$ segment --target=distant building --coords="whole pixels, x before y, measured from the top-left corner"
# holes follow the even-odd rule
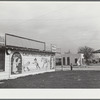
[[[97,50],[93,52],[94,57],[92,59],[92,63],[100,63],[100,50]]]
[[[56,54],[56,65],[61,65],[66,66],[71,64],[72,62],[73,65],[77,65],[80,66],[84,65],[84,58],[83,54],[73,54],[70,52],[62,54]]]

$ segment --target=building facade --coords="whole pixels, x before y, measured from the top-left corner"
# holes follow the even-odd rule
[[[82,66],[84,63],[84,58],[83,54],[74,54],[70,53],[67,53],[63,54],[56,54],[56,65],[60,65],[67,66],[71,64],[72,63],[74,65]]]
[[[0,80],[14,78],[21,77],[23,76],[36,74],[41,73],[53,71],[55,71],[55,53],[53,52],[42,50],[38,50],[35,48],[36,49],[28,48],[11,46],[5,45],[6,46],[1,46],[0,49]]]

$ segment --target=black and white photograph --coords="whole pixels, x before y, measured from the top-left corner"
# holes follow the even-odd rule
[[[71,2],[67,1],[63,2],[49,1],[38,2],[34,1],[0,1],[0,90],[5,88],[10,89],[22,88],[27,89],[100,89],[100,2],[94,2],[90,1],[88,2],[82,1],[78,2]]]

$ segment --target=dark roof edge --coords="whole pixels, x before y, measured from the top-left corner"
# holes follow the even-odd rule
[[[42,50],[44,51],[37,49],[29,48],[21,47],[11,46],[7,46],[4,48],[14,50],[27,51],[33,52],[44,53],[55,54],[55,52],[53,52]]]
[[[100,53],[100,50],[95,50],[97,51],[93,51],[92,53]]]

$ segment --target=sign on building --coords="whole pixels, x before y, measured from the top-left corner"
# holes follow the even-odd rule
[[[5,39],[3,35],[0,35],[0,45],[3,46],[5,45]]]
[[[56,45],[52,44],[51,45],[51,50],[52,52],[56,52]]]
[[[13,46],[17,47],[30,48],[38,50],[45,50],[45,42],[35,40],[26,38],[25,37],[15,36],[17,35],[6,34],[5,37],[6,35],[5,39],[6,37],[6,46]]]

